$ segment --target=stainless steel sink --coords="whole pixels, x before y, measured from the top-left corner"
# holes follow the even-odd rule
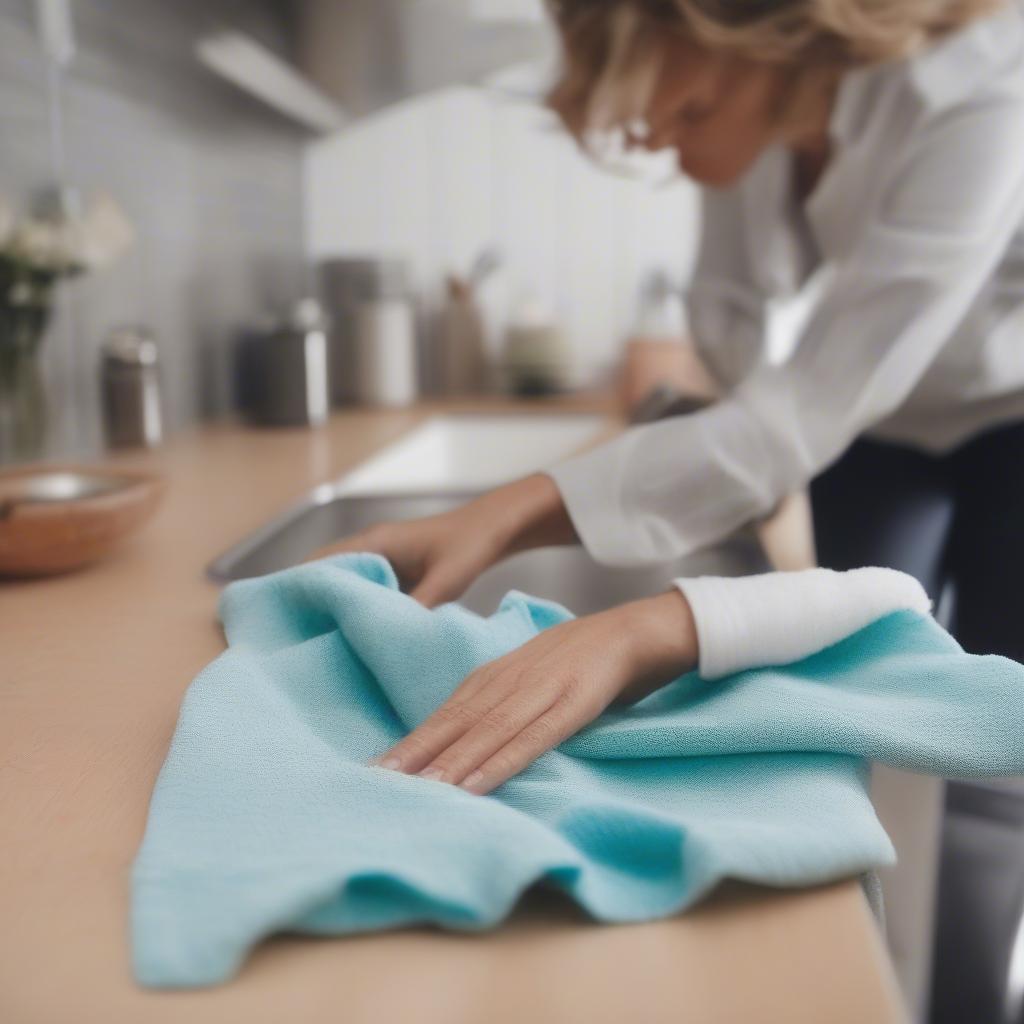
[[[604,417],[582,414],[452,414],[433,417],[339,479],[316,488],[271,523],[246,538],[213,562],[208,573],[219,582],[265,574],[300,563],[318,548],[380,522],[415,518],[448,510],[486,490],[544,468],[595,440],[608,425]],[[718,547],[671,564],[648,569],[622,570],[599,566],[580,548],[548,548],[516,555],[486,572],[463,597],[462,604],[488,615],[508,590],[516,589],[560,602],[581,615],[630,599],[658,592],[673,578],[684,575],[736,575],[767,570],[768,564],[753,533],[748,531]]]
[[[596,564],[581,548],[546,548],[515,555],[484,573],[461,599],[462,604],[484,615],[492,612],[509,589],[516,589],[560,602],[579,615],[593,612],[634,598],[656,593],[675,577],[700,574],[735,575],[765,571],[769,568],[756,537],[746,532],[717,547],[665,565],[640,569],[613,569]],[[335,485],[326,485],[311,492],[302,502],[216,559],[208,568],[209,575],[220,582],[270,573],[302,561],[319,547],[378,522],[400,520],[438,513],[466,501],[470,494],[434,493],[363,495],[340,493]]]

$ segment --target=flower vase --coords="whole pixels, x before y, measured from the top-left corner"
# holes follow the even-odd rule
[[[47,438],[48,416],[47,402],[40,364],[40,350],[49,320],[49,308],[41,306],[11,308],[0,306],[0,464],[33,460],[43,455]]]

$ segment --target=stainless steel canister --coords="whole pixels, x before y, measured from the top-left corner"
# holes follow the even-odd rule
[[[239,402],[244,412],[255,423],[278,426],[318,426],[326,420],[329,406],[328,361],[326,326],[319,304],[315,300],[305,299],[298,303],[286,320],[251,331],[244,337],[238,354]]]
[[[161,442],[163,431],[158,372],[158,348],[151,334],[145,328],[125,327],[112,332],[103,346],[101,360],[101,397],[106,440],[109,447],[153,447]]]
[[[420,388],[419,332],[408,263],[400,257],[332,257],[319,266],[321,291],[332,323],[331,342],[331,389],[333,401],[340,404],[354,402],[376,405],[405,405],[413,401]]]

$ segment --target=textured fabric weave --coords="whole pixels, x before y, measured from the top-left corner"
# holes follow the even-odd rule
[[[854,875],[891,861],[893,850],[867,799],[867,758],[945,775],[1024,773],[1024,668],[1005,659],[968,656],[931,619],[915,611],[896,611],[797,665],[743,672],[711,684],[689,673],[631,708],[609,712],[486,797],[366,765],[439,706],[468,672],[570,616],[562,607],[512,592],[489,619],[450,605],[429,612],[400,592],[389,566],[376,556],[341,556],[228,587],[221,605],[229,648],[197,677],[186,695],[169,755],[158,780],[132,881],[132,945],[136,978],[151,987],[216,984],[234,974],[253,945],[271,933],[343,934],[427,921],[465,930],[492,927],[507,915],[524,889],[540,881],[566,891],[598,921],[633,921],[673,914],[691,905],[725,876],[773,886],[799,886]]]

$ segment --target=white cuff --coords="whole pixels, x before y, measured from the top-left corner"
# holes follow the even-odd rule
[[[656,561],[651,552],[638,548],[638,540],[631,535],[627,514],[621,507],[621,467],[628,462],[634,439],[627,430],[611,442],[594,448],[547,468],[545,472],[555,483],[574,528],[587,553],[599,564],[623,568],[643,565]]]
[[[840,572],[824,569],[811,569],[798,572],[777,572],[740,578],[702,577],[672,581],[689,601],[698,634],[700,676],[714,680],[753,666],[788,664],[822,650],[889,613],[906,608],[928,614],[932,604],[917,579],[888,568],[869,567]]]
[[[630,428],[611,441],[562,462],[546,470],[557,485],[570,518],[586,550],[597,562],[617,568],[662,564],[716,542],[768,510],[790,489],[778,481],[779,454],[766,448],[766,433],[743,404],[725,399],[703,411]]]

